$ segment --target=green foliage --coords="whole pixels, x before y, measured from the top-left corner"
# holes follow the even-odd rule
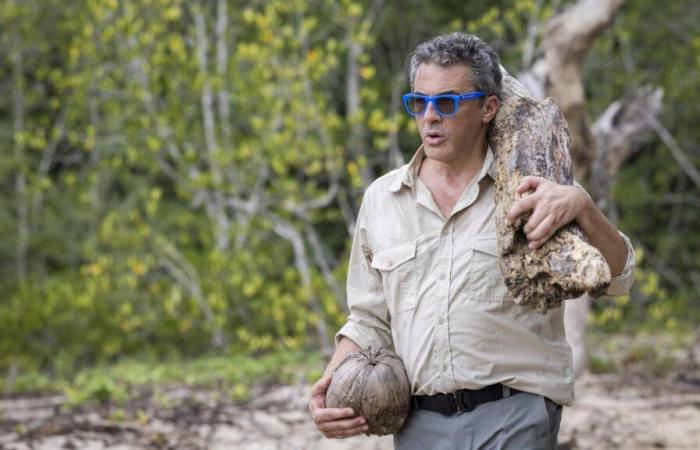
[[[60,2],[10,0],[0,8],[0,178],[4,193],[0,204],[0,374],[14,367],[23,375],[45,368],[60,379],[78,366],[110,363],[129,355],[150,358],[196,356],[206,352],[290,352],[327,345],[346,316],[343,288],[353,217],[367,183],[413,153],[419,144],[414,122],[403,114],[399,95],[409,89],[405,71],[410,51],[420,42],[438,33],[460,30],[475,32],[493,44],[512,73],[526,65],[529,29],[548,20],[561,2],[526,0],[446,1],[438,6],[421,1],[393,2],[311,0],[199,2],[177,0]],[[606,332],[631,324],[684,331],[697,320],[699,234],[696,188],[662,144],[653,140],[621,173],[614,192],[620,225],[639,248],[639,282],[629,297],[596,303],[595,323]],[[697,4],[683,0],[660,10],[654,2],[645,0],[625,7],[614,26],[597,40],[584,69],[591,118],[632,87],[645,83],[664,87],[666,108],[662,120],[698,167],[696,120],[699,46]],[[111,377],[88,376],[76,385],[75,402],[120,398],[123,387]],[[231,380],[229,395],[242,401],[248,394],[246,381]],[[38,377],[27,385],[50,386],[52,381]]]
[[[123,354],[197,354],[212,346],[251,351],[302,348],[319,321],[341,322],[341,299],[333,295],[326,279],[312,265],[309,282],[302,282],[289,241],[281,239],[274,225],[280,221],[303,234],[317,221],[327,223],[334,251],[345,259],[346,237],[337,238],[338,210],[311,209],[295,214],[303,203],[322,195],[343,177],[342,118],[328,106],[329,86],[338,76],[337,63],[344,53],[340,31],[319,27],[320,20],[346,21],[357,5],[336,6],[331,2],[278,2],[246,5],[242,15],[229,13],[241,5],[231,2],[225,30],[215,28],[219,12],[208,5],[165,0],[134,3],[92,1],[84,8],[59,8],[58,3],[46,6],[52,17],[45,18],[38,2],[16,2],[1,13],[4,49],[19,58],[2,73],[18,97],[5,96],[1,107],[2,129],[21,128],[10,135],[3,151],[14,156],[2,175],[8,186],[22,182],[27,188],[2,200],[5,211],[25,210],[24,217],[8,214],[0,223],[5,236],[2,281],[9,294],[0,306],[0,369],[18,363],[23,369],[52,368],[111,360]],[[339,285],[344,275],[333,266],[330,276]],[[235,206],[258,201],[257,211]],[[311,301],[321,305],[309,312]]]
[[[660,332],[658,328],[643,330],[636,329],[633,323],[621,329],[617,329],[613,332],[607,332],[594,329],[587,338],[590,351],[590,368],[593,373],[626,372],[642,373],[660,377],[667,376],[673,373],[685,356],[686,350],[693,338],[693,329],[675,330],[671,329]]]
[[[76,406],[88,402],[95,402],[101,404],[106,404],[111,402],[122,403],[127,399],[127,395],[126,390],[123,385],[115,383],[112,378],[105,376],[83,376],[81,373],[76,380],[74,385],[67,387],[65,391],[68,406]]]
[[[66,397],[68,407],[75,407],[86,403],[120,405],[137,396],[144,388],[154,390],[156,399],[161,388],[170,385],[186,385],[211,389],[215,388],[227,393],[235,402],[246,403],[253,387],[273,383],[295,383],[301,381],[310,383],[319,378],[324,365],[324,358],[316,352],[306,350],[293,352],[285,351],[270,352],[261,355],[241,354],[205,356],[186,360],[177,358],[164,362],[157,362],[146,359],[127,359],[111,364],[104,364],[51,377],[40,371],[19,372],[13,390],[18,393],[29,393],[41,391],[62,392]],[[0,390],[4,389],[5,379],[0,378]],[[161,402],[167,402],[166,398],[161,398]]]

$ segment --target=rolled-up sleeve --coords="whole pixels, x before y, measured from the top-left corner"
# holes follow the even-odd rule
[[[627,252],[627,259],[621,274],[619,276],[612,278],[609,286],[606,292],[606,295],[615,296],[628,294],[634,281],[635,257],[635,251],[628,237],[620,232],[620,234],[623,239]]]
[[[346,324],[336,333],[335,340],[336,346],[343,335],[349,338],[359,345],[362,349],[388,347],[393,348],[390,324],[390,317],[383,293],[380,274],[370,266],[372,257],[372,253],[367,238],[366,218],[367,203],[366,198],[360,209],[354,234],[348,270],[347,287],[347,300],[349,315]]]

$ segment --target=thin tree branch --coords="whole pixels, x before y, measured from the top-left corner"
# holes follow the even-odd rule
[[[217,100],[220,122],[220,127],[222,131],[224,147],[229,151],[233,150],[233,145],[230,118],[230,95],[227,86],[227,74],[228,56],[227,37],[226,35],[228,22],[227,13],[227,0],[218,0],[217,4],[216,39],[216,70],[220,85],[218,91]]]
[[[217,324],[213,313],[203,293],[199,275],[195,267],[164,237],[160,236],[157,240],[157,249],[161,252],[160,262],[162,267],[182,286],[189,291],[198,303],[206,321],[212,329],[213,336],[212,343],[215,347],[221,347],[225,342],[223,330]]]
[[[211,198],[206,200],[206,209],[214,224],[214,232],[217,248],[221,251],[227,251],[229,244],[229,237],[230,223],[224,207],[225,201],[221,192],[223,178],[216,155],[220,148],[216,135],[214,123],[213,96],[208,74],[208,43],[205,20],[199,7],[194,7],[195,35],[198,65],[200,73],[203,77],[203,83],[201,100],[203,127],[208,160],[208,169],[212,175],[214,187]]]
[[[66,110],[64,106],[58,114],[55,123],[50,132],[51,137],[45,148],[37,170],[37,179],[41,180],[46,177],[52,164],[54,155],[59,142],[65,135],[65,122]],[[42,213],[44,193],[43,189],[38,189],[33,198],[32,211],[33,224],[29,228],[34,232],[38,231],[41,213]]]
[[[305,227],[306,229],[306,238],[313,252],[313,255],[317,265],[321,270],[324,279],[333,292],[340,306],[343,307],[345,298],[344,291],[338,283],[332,272],[331,266],[336,266],[337,262],[331,258],[327,257],[321,240],[312,224],[307,223]]]
[[[339,193],[338,197],[338,201],[342,215],[346,224],[347,231],[349,236],[353,236],[356,223],[356,217],[354,207],[350,203],[348,199],[349,193],[343,188]]]
[[[680,167],[697,187],[700,187],[700,174],[693,164],[683,151],[666,127],[654,118],[651,118],[651,123],[653,128],[664,143],[670,150],[673,157]]]
[[[27,258],[29,239],[28,209],[26,192],[27,186],[25,175],[25,151],[24,140],[19,137],[24,130],[25,100],[24,92],[23,57],[15,30],[12,41],[13,42],[11,54],[13,87],[12,104],[13,129],[14,133],[14,153],[16,169],[14,184],[17,213],[17,240],[15,252],[16,258],[16,268],[18,280],[23,283],[26,279],[27,273]]]
[[[324,354],[331,354],[332,350],[322,309],[317,297],[313,292],[311,281],[311,271],[306,252],[304,241],[302,236],[291,224],[280,217],[273,214],[268,215],[272,221],[274,232],[289,242],[292,246],[294,254],[294,260],[295,266],[302,279],[302,284],[306,291],[310,297],[310,309],[317,315],[318,319],[316,326],[316,330],[321,347]]]

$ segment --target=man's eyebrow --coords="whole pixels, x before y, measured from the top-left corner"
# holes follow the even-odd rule
[[[458,94],[458,92],[454,90],[450,90],[448,91],[444,91],[437,94],[434,95],[454,95]],[[415,91],[414,94],[428,96],[430,96],[424,93],[420,91]]]

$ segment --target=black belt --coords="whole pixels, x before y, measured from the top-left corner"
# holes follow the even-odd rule
[[[462,412],[468,412],[485,403],[498,400],[513,394],[521,392],[515,389],[509,388],[501,384],[495,384],[476,390],[465,389],[447,394],[438,394],[430,396],[412,396],[412,406],[422,409],[438,412],[444,415],[453,415]]]

